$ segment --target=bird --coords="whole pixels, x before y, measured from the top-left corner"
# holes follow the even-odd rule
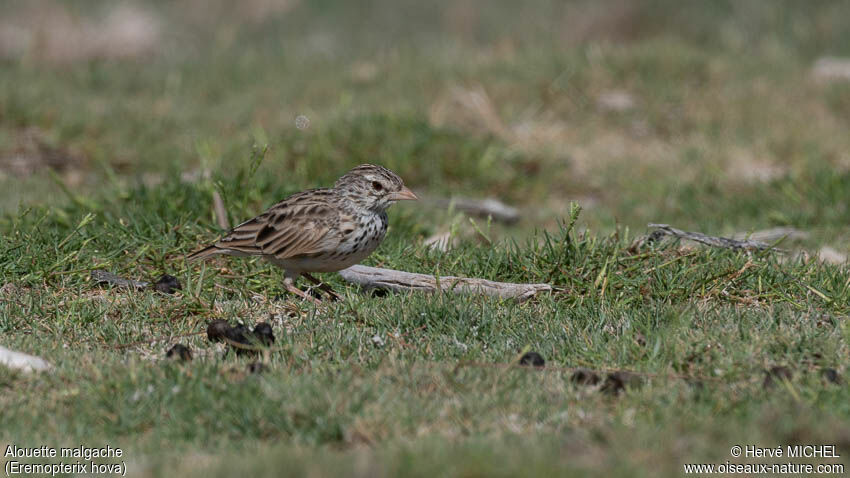
[[[295,282],[301,275],[317,284],[334,298],[339,298],[330,288],[313,277],[310,273],[336,272],[361,262],[375,250],[385,237],[388,226],[387,209],[397,201],[419,200],[397,174],[382,166],[370,164],[362,164],[350,170],[337,180],[331,188],[318,188],[296,193],[278,202],[261,214],[236,226],[217,241],[189,255],[187,261],[201,260],[220,255],[247,256],[260,256],[284,270],[284,288],[289,292],[315,303],[320,302],[296,287]]]

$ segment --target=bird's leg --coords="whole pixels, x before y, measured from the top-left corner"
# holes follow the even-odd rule
[[[334,301],[339,301],[343,298],[338,294],[328,285],[322,282],[307,272],[300,274],[319,287],[319,289],[327,293]]]
[[[287,273],[284,279],[284,286],[287,291],[294,294],[299,297],[305,300],[311,301],[316,305],[320,305],[322,302],[297,288],[294,284],[295,280],[298,276],[296,275],[291,275]]]

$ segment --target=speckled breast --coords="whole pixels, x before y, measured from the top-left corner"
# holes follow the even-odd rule
[[[309,272],[335,272],[347,268],[360,262],[370,255],[380,244],[386,234],[388,222],[386,212],[364,216],[360,219],[358,227],[341,242],[333,253],[313,256],[282,259],[268,259],[287,270]]]

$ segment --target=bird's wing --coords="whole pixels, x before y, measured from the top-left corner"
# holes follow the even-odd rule
[[[237,226],[214,245],[218,248],[253,255],[272,255],[279,259],[286,259],[300,256],[318,254],[335,250],[339,245],[341,238],[339,231],[340,224],[349,220],[327,202],[328,190],[312,190],[294,195],[276,204],[263,214]]]

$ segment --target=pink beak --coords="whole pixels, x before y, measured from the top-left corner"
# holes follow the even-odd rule
[[[411,190],[404,186],[400,191],[388,194],[388,198],[393,201],[410,200],[418,200],[418,198]]]

